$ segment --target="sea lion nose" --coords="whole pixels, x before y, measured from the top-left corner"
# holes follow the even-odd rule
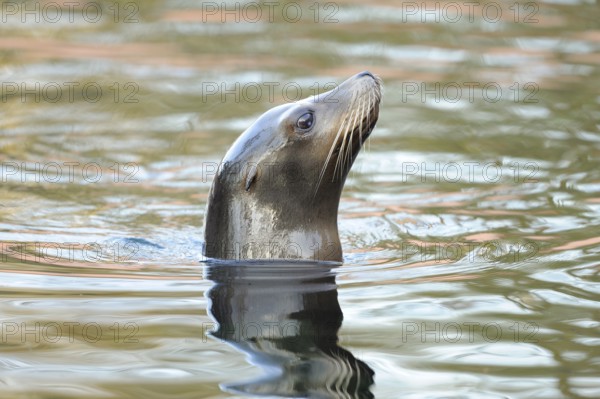
[[[370,72],[368,71],[364,71],[359,73],[355,76],[359,77],[368,76],[372,78],[375,79],[374,75]]]

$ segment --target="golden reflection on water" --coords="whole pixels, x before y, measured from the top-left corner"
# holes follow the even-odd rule
[[[334,270],[336,300],[311,309],[316,316],[328,306],[339,306],[344,319],[334,332],[340,346],[375,372],[372,393],[377,397],[435,397],[454,394],[466,397],[600,397],[597,378],[598,302],[600,155],[598,92],[600,85],[600,16],[597,5],[574,1],[520,3],[519,23],[515,23],[515,2],[485,2],[503,10],[500,19],[492,24],[481,16],[482,8],[456,2],[463,17],[460,23],[430,21],[436,16],[409,12],[408,3],[383,0],[374,2],[340,1],[335,23],[314,23],[310,17],[292,25],[279,16],[272,22],[219,23],[220,15],[203,13],[201,3],[135,2],[137,23],[112,22],[112,15],[98,23],[21,23],[18,15],[0,26],[0,203],[0,382],[4,394],[14,397],[230,397],[218,386],[257,378],[258,370],[243,357],[252,350],[235,348],[249,343],[207,339],[205,326],[210,324],[208,293],[228,287],[205,277],[208,266],[200,263],[201,229],[210,180],[206,168],[219,160],[234,140],[260,113],[291,98],[280,90],[286,83],[298,83],[304,96],[365,69],[384,78],[384,96],[378,125],[347,181],[340,209],[340,232],[346,258],[343,266]],[[271,99],[265,93],[255,102],[238,93],[208,95],[205,84],[213,83],[225,91],[266,81],[280,84]],[[81,323],[72,340],[64,334],[56,343],[21,334],[21,326],[41,332],[52,323]],[[74,180],[43,175],[43,165],[77,163]],[[78,89],[71,99],[64,83],[97,84],[104,94],[96,103]],[[64,88],[62,98],[52,103],[42,87],[53,82]],[[492,83],[501,88],[502,98],[492,102],[480,88]],[[83,334],[83,327],[98,325],[105,334],[96,343]],[[94,162],[103,179],[90,182],[81,172]],[[463,335],[457,343],[443,332],[456,324],[463,327]],[[460,87],[461,101],[451,102],[443,88]],[[460,179],[439,172],[452,163],[459,165]],[[503,334],[498,340],[480,333],[497,324]],[[470,340],[464,323],[478,323],[476,338]],[[132,332],[123,328],[136,327],[135,342],[123,342],[123,335]],[[242,298],[245,291],[226,290],[230,300]],[[129,163],[135,165],[134,182],[126,183]],[[505,174],[499,179],[485,174],[488,166]],[[10,93],[10,84],[27,85],[25,92]],[[471,98],[466,82],[479,84]],[[436,8],[438,2],[417,3],[418,7]],[[306,347],[287,351],[302,357]],[[99,247],[102,254],[82,250]],[[108,14],[113,4],[101,3]],[[256,308],[244,316],[258,317]],[[527,14],[537,22],[525,23]]]

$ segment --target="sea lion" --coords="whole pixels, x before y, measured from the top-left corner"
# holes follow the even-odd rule
[[[203,252],[207,258],[230,260],[293,260],[342,262],[342,253],[337,224],[338,207],[345,179],[361,147],[372,131],[378,119],[382,80],[369,72],[362,72],[348,79],[331,91],[292,103],[283,104],[266,112],[238,138],[226,154],[213,181],[208,200],[205,221],[205,240]]]

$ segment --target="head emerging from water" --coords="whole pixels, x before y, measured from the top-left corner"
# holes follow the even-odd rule
[[[369,136],[378,118],[381,89],[381,80],[367,71],[350,78],[331,91],[292,103],[281,105],[266,112],[236,140],[223,159],[210,191],[205,222],[205,241],[204,256],[211,258],[234,260],[266,260],[343,261],[337,226],[337,211],[345,179],[364,142]]]

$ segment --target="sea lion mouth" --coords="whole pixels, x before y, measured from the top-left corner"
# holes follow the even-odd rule
[[[380,102],[382,94],[381,89],[382,82],[380,78],[368,72],[362,72],[340,85],[339,90],[348,90],[347,94],[353,96],[344,113],[345,117],[341,122],[319,176],[315,191],[315,196],[322,183],[327,169],[334,162],[334,168],[332,176],[332,182],[338,179],[343,182],[361,148],[370,135],[378,119]]]

